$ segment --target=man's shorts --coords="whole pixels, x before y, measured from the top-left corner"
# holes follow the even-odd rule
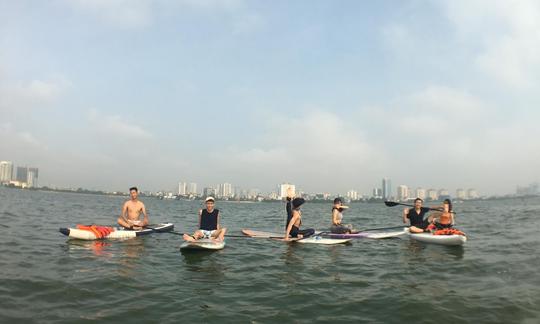
[[[215,230],[210,230],[212,231],[204,230],[199,230],[202,232],[203,236],[204,239],[208,239],[212,238],[212,235],[217,231]]]

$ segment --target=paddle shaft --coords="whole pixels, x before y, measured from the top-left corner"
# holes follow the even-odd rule
[[[170,233],[170,234],[182,236],[186,234],[187,233],[183,233],[175,231],[165,231],[160,233]],[[251,237],[243,235],[225,235],[226,237],[243,238],[251,238]],[[152,230],[159,231],[159,229],[154,228],[146,226],[144,227]]]
[[[395,202],[386,201],[385,204],[388,207],[394,207],[400,205],[415,208],[415,206],[414,205],[401,203]],[[434,208],[427,207],[429,210],[434,211],[443,212],[443,210],[442,209]],[[450,213],[457,214],[453,211],[450,211]],[[427,208],[426,207],[422,207],[425,208]]]

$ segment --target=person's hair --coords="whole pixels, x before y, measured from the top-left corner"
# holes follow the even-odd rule
[[[449,206],[449,211],[452,211],[453,209],[452,203],[450,199],[445,199],[443,202],[443,204],[448,204]]]
[[[342,203],[343,203],[342,199],[340,197],[336,197],[338,198],[335,198],[333,203],[335,204]]]
[[[423,203],[423,199],[419,198],[417,198],[414,200],[415,204],[418,200],[419,201]]]
[[[137,192],[138,192],[138,188],[136,187],[131,187],[129,190],[129,192],[133,191],[133,190]]]

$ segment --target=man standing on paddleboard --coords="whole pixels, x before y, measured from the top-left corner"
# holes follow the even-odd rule
[[[213,239],[219,241],[223,241],[227,228],[221,228],[219,221],[220,219],[220,213],[218,209],[215,209],[215,200],[212,196],[205,199],[206,209],[199,210],[199,229],[192,236],[187,234],[183,235],[184,240],[189,241],[193,241],[204,238],[207,239]]]
[[[430,208],[423,207],[423,200],[420,198],[416,198],[414,202],[414,208],[405,208],[403,212],[403,222],[405,223],[410,222],[410,226],[409,230],[413,233],[419,233],[424,232],[430,223],[428,219],[424,219],[424,217],[429,211],[430,213]]]
[[[124,228],[136,230],[141,230],[143,227],[148,225],[148,216],[146,211],[145,206],[138,198],[138,187],[133,187],[129,189],[130,193],[130,200],[126,201],[123,206],[121,215],[117,221],[119,225],[124,227]],[[140,216],[141,212],[144,216],[143,221],[140,221]]]

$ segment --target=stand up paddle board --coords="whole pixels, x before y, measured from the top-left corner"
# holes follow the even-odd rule
[[[198,239],[200,240],[192,241],[186,241],[180,246],[180,250],[220,250],[224,248],[225,246],[225,242],[223,241],[215,241],[211,239]]]
[[[354,239],[366,238],[373,239],[385,239],[397,237],[403,235],[408,232],[404,230],[399,231],[390,231],[368,232],[350,233],[346,234],[324,233],[320,233],[321,236],[336,239],[345,239],[349,238]]]
[[[410,238],[414,240],[426,243],[437,244],[441,245],[454,246],[459,246],[464,245],[467,240],[467,237],[463,235],[455,235],[457,234],[449,235],[434,235],[430,233],[411,233],[407,227],[406,230]]]
[[[74,228],[60,228],[59,232],[67,236],[71,239],[89,240],[108,239],[123,239],[136,237],[151,234],[157,232],[165,232],[172,231],[175,226],[171,223],[163,223],[161,224],[148,225],[148,227],[141,230],[129,230],[122,227],[113,227],[111,232],[107,235],[103,237],[98,237],[95,233],[91,231]]]
[[[247,229],[243,229],[242,232],[244,235],[255,238],[264,238],[271,239],[288,242],[312,244],[318,244],[331,245],[348,243],[352,239],[340,239],[326,238],[319,236],[315,232],[315,235],[305,238],[291,238],[287,241],[283,239],[283,234],[270,232],[258,231],[251,230]]]

